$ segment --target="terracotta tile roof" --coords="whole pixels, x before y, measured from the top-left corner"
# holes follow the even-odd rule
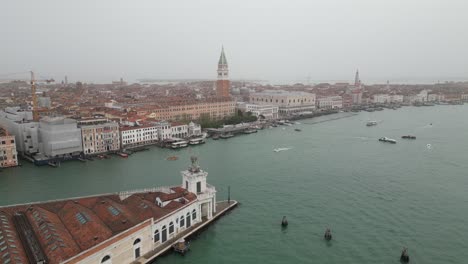
[[[0,244],[2,235],[8,234],[14,246],[8,248],[8,256],[12,256],[11,263],[28,263],[26,252],[21,241],[18,237],[13,219],[13,215],[17,213],[24,213],[43,251],[50,263],[59,263],[95,246],[100,243],[130,228],[151,218],[156,221],[195,200],[197,195],[188,192],[182,187],[172,187],[170,193],[158,192],[136,193],[131,195],[122,201],[118,194],[110,194],[55,201],[4,207],[0,207]],[[164,201],[171,201],[163,208],[158,206],[155,202],[157,197]],[[2,263],[0,254],[0,263]]]
[[[7,263],[9,260],[9,263],[29,263],[25,252],[22,244],[16,232],[14,225],[12,221],[12,216],[4,211],[0,211],[0,263]]]

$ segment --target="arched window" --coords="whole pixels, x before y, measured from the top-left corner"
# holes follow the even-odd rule
[[[106,255],[106,256],[102,258],[101,263],[110,264],[111,262],[111,257],[108,255]]]
[[[174,226],[173,222],[170,222],[169,227],[169,234],[172,234],[174,231]]]
[[[134,246],[134,253],[135,259],[138,259],[139,258],[141,253],[140,251],[140,247],[141,239],[139,238],[135,240],[133,244]]]
[[[159,230],[156,230],[154,233],[154,243],[159,242],[160,238],[160,235]]]
[[[184,215],[183,214],[180,218],[180,226],[181,228],[184,227],[185,223]]]
[[[196,220],[196,211],[195,208],[192,212],[192,220]]]
[[[187,212],[186,216],[187,222],[187,228],[191,226],[190,212]]]

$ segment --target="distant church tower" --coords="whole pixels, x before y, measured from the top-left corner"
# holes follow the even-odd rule
[[[355,82],[354,86],[357,88],[360,88],[361,84],[361,81],[359,75],[359,70],[356,70],[355,78]]]
[[[222,49],[218,64],[217,75],[216,89],[218,98],[219,97],[229,97],[230,95],[230,86],[229,75],[228,66],[224,51],[224,47]]]

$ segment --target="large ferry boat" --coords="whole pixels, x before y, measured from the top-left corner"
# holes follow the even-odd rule
[[[174,149],[183,148],[188,146],[188,142],[184,140],[180,140],[182,141],[178,141],[171,143],[171,148]]]
[[[190,139],[189,141],[189,145],[195,145],[204,144],[205,142],[204,138],[193,138],[195,139]]]

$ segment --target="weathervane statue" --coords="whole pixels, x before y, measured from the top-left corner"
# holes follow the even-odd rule
[[[191,156],[191,162],[192,164],[190,170],[191,172],[195,173],[200,171],[200,168],[198,164],[198,158],[195,156]]]

